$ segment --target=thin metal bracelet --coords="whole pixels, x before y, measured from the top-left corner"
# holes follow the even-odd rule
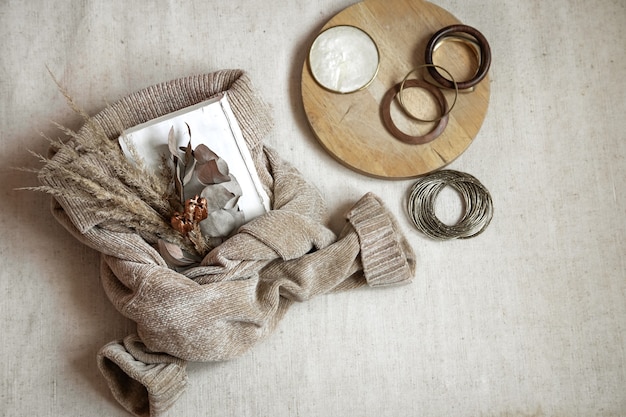
[[[399,104],[407,116],[417,121],[424,122],[436,122],[449,115],[456,104],[458,97],[459,90],[456,82],[450,72],[441,66],[432,64],[425,64],[417,67],[408,72],[400,84],[399,91],[397,95]],[[453,81],[453,87],[455,91],[455,96],[452,104],[445,110],[442,113],[439,117],[432,119],[423,119],[416,116],[405,107],[403,96],[405,86],[410,76],[422,68],[431,68],[429,67],[439,68],[448,74]]]

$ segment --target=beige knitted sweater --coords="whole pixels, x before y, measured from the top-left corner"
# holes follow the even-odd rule
[[[347,214],[345,227],[338,237],[325,226],[325,204],[317,190],[303,179],[297,170],[261,142],[272,127],[267,109],[255,93],[246,74],[237,69],[171,81],[134,93],[93,117],[113,141],[127,128],[199,102],[226,91],[253,157],[259,175],[272,201],[272,210],[245,225],[233,236],[208,254],[199,266],[180,273],[169,268],[152,243],[132,232],[115,230],[90,202],[54,197],[53,208],[54,217],[78,239],[101,253],[101,280],[108,297],[120,312],[137,323],[137,333],[104,346],[97,356],[98,365],[116,399],[132,414],[138,416],[156,416],[171,406],[184,390],[187,378],[185,369],[187,361],[218,361],[238,357],[271,332],[292,303],[333,291],[355,288],[365,284],[375,286],[396,284],[409,281],[414,273],[414,254],[378,197],[366,193]],[[54,169],[45,166],[40,175],[41,184],[59,189],[74,186],[60,181]],[[52,158],[64,158],[62,149]]]

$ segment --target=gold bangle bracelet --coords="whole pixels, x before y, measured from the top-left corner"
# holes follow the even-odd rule
[[[462,43],[469,46],[472,51],[473,51],[477,61],[478,65],[472,77],[476,77],[478,75],[480,68],[482,64],[481,49],[480,44],[473,38],[461,33],[454,34],[441,38],[433,47],[433,55],[437,50],[437,49],[447,42],[453,42]],[[474,85],[470,87],[463,89],[459,89],[459,93],[470,93],[474,91],[476,86]],[[444,88],[446,88],[438,83],[436,84]]]
[[[454,39],[465,38],[473,38],[480,49],[480,65],[475,75],[469,80],[454,83],[458,89],[465,90],[477,85],[487,75],[491,62],[491,52],[489,44],[483,34],[473,27],[465,25],[458,24],[448,26],[443,28],[438,31],[431,37],[426,46],[425,57],[425,61],[427,65],[433,64],[433,55],[436,45],[446,38],[453,37]],[[447,88],[452,88],[454,80],[445,78],[440,74],[436,66],[427,68],[434,81]]]

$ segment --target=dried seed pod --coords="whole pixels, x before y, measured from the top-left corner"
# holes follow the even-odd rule
[[[196,196],[197,202],[194,212],[194,221],[199,223],[200,222],[208,217],[208,211],[207,202],[206,198]]]
[[[207,201],[204,197],[199,197],[197,194],[196,196],[185,201],[185,216],[188,220],[192,222],[197,223],[203,220],[208,216]]]
[[[173,228],[182,234],[185,235],[190,232],[193,228],[193,222],[188,221],[184,215],[180,213],[175,212],[171,219],[171,224]]]
[[[196,203],[197,199],[195,198],[190,198],[185,201],[185,206],[184,217],[187,221],[192,222],[193,222],[194,216],[194,212],[196,207]]]

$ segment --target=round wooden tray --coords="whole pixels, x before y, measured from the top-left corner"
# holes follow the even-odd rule
[[[405,77],[409,71],[424,64],[425,45],[435,32],[445,26],[461,23],[444,9],[423,0],[366,0],[348,7],[333,17],[321,30],[340,25],[353,25],[367,32],[377,44],[380,52],[380,67],[376,78],[366,89],[348,94],[333,93],[323,88],[312,77],[307,59],[302,70],[302,97],[305,112],[314,133],[324,148],[339,161],[358,172],[375,177],[392,179],[413,178],[439,169],[450,163],[466,150],[478,133],[488,109],[490,88],[488,76],[470,92],[460,92],[444,132],[432,142],[421,145],[411,145],[403,143],[390,134],[382,122],[380,104],[386,92]],[[459,42],[448,42],[436,51],[435,62],[450,71],[457,80],[470,79],[477,66],[475,51],[466,44]],[[392,113],[398,125],[411,134],[427,133],[434,125],[415,122],[403,117],[398,107]],[[414,109],[433,107],[426,94],[420,94],[420,89],[412,89]],[[426,78],[427,70],[423,69],[413,74],[412,78]],[[446,91],[445,95],[450,105],[454,100],[454,91]],[[409,98],[409,90],[405,90],[405,97]]]

